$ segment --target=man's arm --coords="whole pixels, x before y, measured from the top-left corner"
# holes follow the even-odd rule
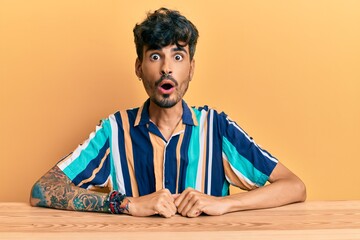
[[[109,194],[87,190],[74,185],[68,177],[56,166],[55,166],[36,182],[33,187],[31,192],[30,203],[33,206],[54,208],[67,210],[88,211],[103,212],[110,213],[108,200]],[[157,192],[141,197],[126,197],[130,201],[128,208],[124,213],[136,216],[150,216],[156,214],[166,217],[170,217],[176,214],[177,210],[172,196],[169,190],[163,189]]]
[[[35,183],[31,191],[30,202],[31,206],[47,207],[68,210],[86,211],[105,212],[109,212],[108,194],[106,193],[97,192],[88,190],[75,186],[67,176],[56,166],[51,169]]]
[[[203,212],[210,215],[219,215],[231,212],[245,210],[267,208],[280,206],[291,203],[305,201],[306,197],[306,188],[303,182],[293,173],[282,164],[279,162],[270,176],[269,180],[270,184],[248,192],[235,194],[224,197],[215,197],[204,194],[193,189],[186,189],[183,193],[176,197],[175,203],[178,208],[178,212],[183,216],[194,217],[198,216]]]

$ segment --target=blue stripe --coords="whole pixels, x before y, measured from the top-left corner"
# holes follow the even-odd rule
[[[177,136],[172,137],[166,148],[165,161],[164,168],[165,166],[165,188],[169,189],[172,194],[176,193],[177,173],[177,167],[176,150],[179,139],[179,135],[175,135]]]
[[[125,194],[128,196],[132,196],[132,189],[129,172],[126,155],[125,147],[124,132],[122,122],[122,118],[119,111],[114,114],[118,128],[118,140],[120,159],[120,163],[121,165],[124,182],[125,188]]]
[[[259,186],[263,186],[266,182],[269,176],[265,174],[256,169],[249,160],[244,157],[240,154],[239,153],[235,147],[235,146],[230,143],[229,140],[224,137],[223,138],[223,150],[225,154],[228,158],[229,162],[232,166],[240,172],[248,179],[254,183]]]
[[[104,184],[107,180],[109,176],[110,172],[110,153],[106,158],[102,168],[101,169],[96,175],[94,179],[91,181],[82,185],[81,187],[86,188],[90,187],[89,186],[89,185],[100,186]]]
[[[245,132],[243,133],[238,130],[233,124],[229,124],[226,119],[226,115],[223,115],[226,127],[226,131],[223,133],[226,139],[235,147],[237,152],[244,158],[248,160],[256,169],[265,174],[269,176],[276,165],[276,163],[264,155],[262,151],[267,153],[267,152],[263,150],[254,143],[251,139]],[[275,158],[268,153],[269,157],[270,156],[275,159]],[[240,128],[237,124],[236,126]],[[237,123],[232,122],[235,124]]]
[[[219,121],[218,116],[219,118],[219,116],[216,111],[214,111],[213,124],[213,158],[212,162],[211,181],[211,192],[210,194],[214,196],[223,196],[223,185],[226,180],[222,158],[222,142],[220,128],[218,127]]]
[[[186,104],[184,100],[182,100],[183,112],[182,120],[184,124],[189,125],[194,125],[194,122],[192,117],[192,113],[190,109],[187,104]]]
[[[132,146],[134,162],[135,176],[138,186],[139,196],[147,195],[156,191],[155,178],[153,156],[153,150],[150,139],[149,133],[146,125],[139,125],[133,128],[136,117],[137,110],[128,110],[128,119],[130,126],[130,136],[132,140]]]
[[[105,155],[107,150],[109,147],[109,141],[107,140],[102,148],[98,150],[98,156],[97,154],[96,158],[92,159],[83,171],[82,171],[72,180],[75,185],[78,185],[82,180],[90,178],[92,176],[94,169],[98,168],[101,162],[101,161]],[[103,168],[109,167],[104,164],[102,167]],[[106,179],[109,175],[105,176],[104,175],[104,179],[106,176]]]
[[[150,99],[148,99],[143,105],[142,112],[139,114],[141,114],[139,125],[144,125],[150,122],[149,112],[148,110],[150,103]],[[137,114],[138,110],[138,108],[136,111]]]
[[[167,141],[162,134],[158,128],[153,122],[149,122],[148,125],[148,131],[152,133],[161,138],[162,138],[163,141],[167,142]]]
[[[194,126],[187,125],[186,126],[182,143],[180,150],[180,165],[179,176],[178,185],[179,183],[178,189],[178,193],[182,193],[186,188],[186,184],[185,179],[186,181],[186,175],[189,159],[188,153],[189,151],[189,143],[191,138],[193,127]]]

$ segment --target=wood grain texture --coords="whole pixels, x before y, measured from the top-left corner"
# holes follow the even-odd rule
[[[232,213],[221,216],[201,216],[197,218],[185,218],[178,215],[168,219],[156,216],[150,217],[133,217],[125,215],[116,215],[95,213],[66,211],[32,207],[25,203],[0,203],[0,239],[61,239],[67,236],[71,239],[86,237],[86,239],[97,239],[107,236],[107,239],[116,238],[119,234],[127,239],[144,239],[149,237],[159,239],[192,239],[204,236],[208,239],[235,239],[239,238],[258,239],[360,239],[360,201],[309,201],[309,202],[294,204],[272,209],[257,210]]]

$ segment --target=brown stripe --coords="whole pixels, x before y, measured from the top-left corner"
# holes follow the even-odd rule
[[[166,144],[161,138],[156,135],[152,133],[149,133],[151,144],[152,142],[153,150],[153,161],[154,167],[155,181],[156,191],[163,189],[163,177],[164,165],[163,167],[164,161],[164,154],[165,144]]]
[[[128,119],[128,115],[126,111],[120,111],[121,115],[122,123],[124,131],[124,135],[125,149],[128,166],[130,179],[131,182],[132,194],[133,197],[138,197],[139,195],[138,187],[135,175],[134,160],[133,156],[132,141],[130,135],[130,128]]]
[[[223,163],[225,174],[230,181],[232,185],[234,185],[244,190],[251,190],[256,188],[256,186],[253,186],[248,183],[243,179],[242,179],[235,174],[230,165],[228,161],[224,158],[223,159]]]

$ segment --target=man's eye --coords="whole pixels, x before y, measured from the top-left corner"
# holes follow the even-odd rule
[[[183,56],[179,54],[175,55],[174,59],[177,61],[181,61],[183,58]]]
[[[160,59],[160,55],[158,54],[153,54],[150,56],[151,60],[152,60],[156,61]]]

